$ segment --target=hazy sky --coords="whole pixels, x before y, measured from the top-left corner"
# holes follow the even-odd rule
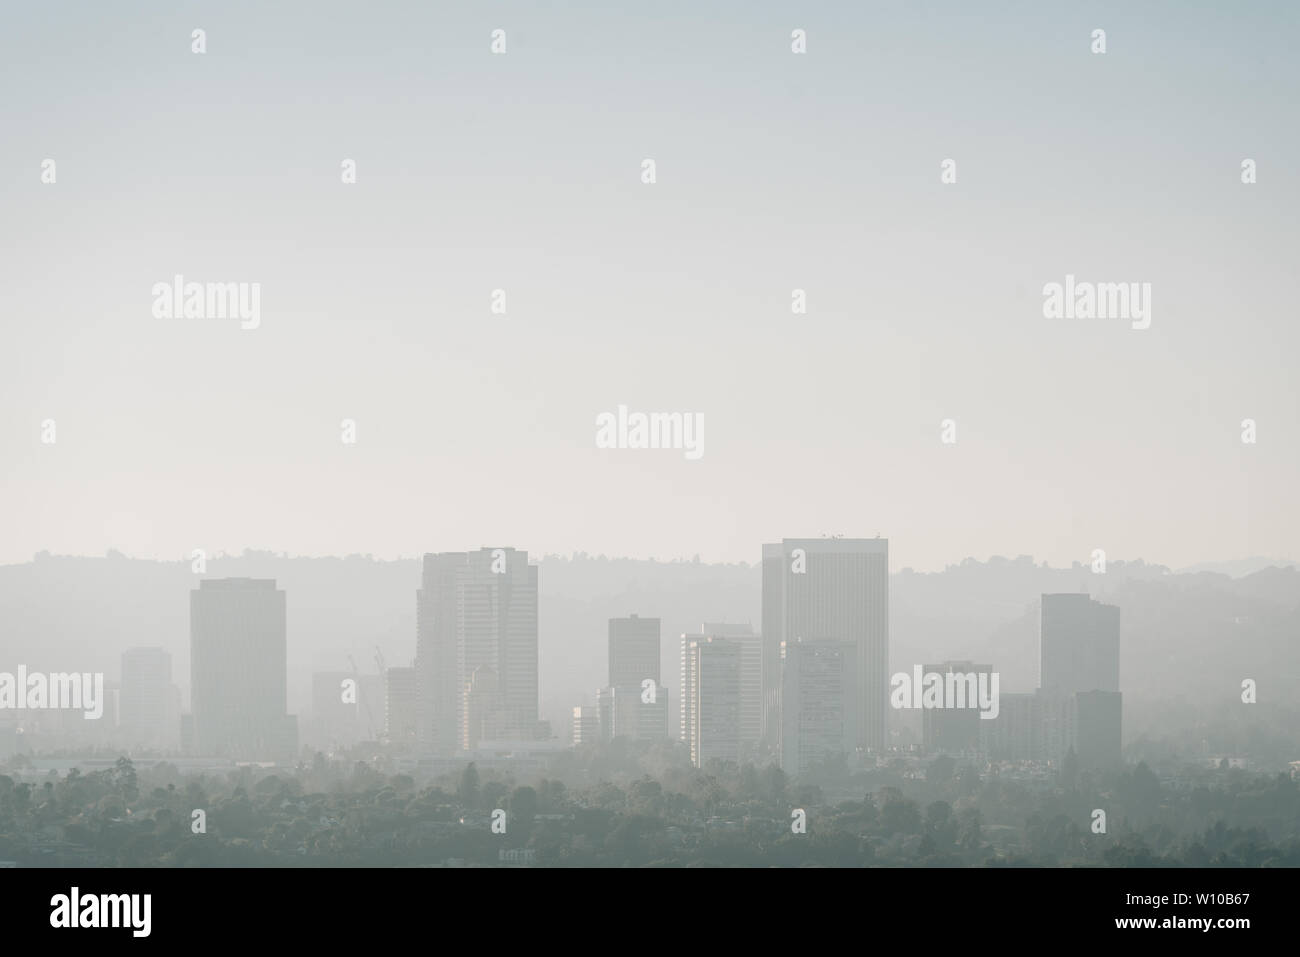
[[[890,538],[892,566],[931,569],[968,556],[1032,554],[1059,564],[1088,559],[1092,549],[1174,565],[1257,554],[1294,556],[1300,535],[1296,320],[1300,157],[1300,8],[1291,3],[364,3],[255,3],[66,3],[14,6],[0,35],[0,324],[1,562],[27,561],[35,551],[179,558],[194,548],[394,556],[507,543],[531,551],[759,561],[762,541],[827,533]],[[151,286],[178,273],[198,282],[261,282],[261,323],[153,318]],[[1069,274],[1086,281],[1152,283],[1152,322],[1043,319],[1042,287]],[[618,407],[704,414],[704,452],[596,449],[595,416]],[[791,289],[807,289],[808,314],[791,315]],[[507,290],[507,315],[488,311],[493,288]],[[488,52],[493,28],[506,30],[507,54]],[[792,29],[807,30],[808,53],[790,53]],[[1090,53],[1092,29],[1107,30],[1107,54]],[[1245,157],[1258,162],[1258,184],[1239,181]],[[1245,417],[1258,421],[1258,444],[1240,442]],[[357,420],[356,445],[339,441],[343,418]],[[957,161],[957,184],[939,183],[943,159]],[[192,29],[207,30],[207,54],[191,53]],[[957,444],[940,443],[942,419],[956,420]],[[658,183],[641,184],[642,159],[656,160]],[[339,182],[344,158],[357,161],[357,184]],[[44,419],[57,421],[57,443],[41,444]],[[40,182],[44,159],[57,161],[57,183]]]

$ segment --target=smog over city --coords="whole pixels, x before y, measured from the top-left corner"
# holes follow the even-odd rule
[[[520,932],[575,904],[556,882],[466,871],[602,869],[617,895],[646,868],[675,873],[639,895],[691,893],[691,870],[834,872],[868,867],[890,921],[925,921],[938,893],[989,932],[1092,936],[1171,928],[1243,943],[1287,914],[1278,871],[1300,866],[1300,331],[1295,318],[1300,211],[1300,8],[1288,3],[777,2],[221,2],[73,3],[8,8],[0,32],[0,331],[0,892],[17,939],[76,929],[82,941],[187,940],[201,900],[232,894],[213,940],[366,941],[341,913],[420,910],[422,894],[472,898]],[[725,940],[752,895],[800,895],[808,911],[847,918],[841,886],[746,884],[687,925]],[[650,930],[621,905],[600,905],[583,939]]]

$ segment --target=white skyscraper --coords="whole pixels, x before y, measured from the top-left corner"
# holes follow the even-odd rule
[[[837,755],[847,755],[854,750],[859,723],[856,708],[862,697],[857,691],[857,645],[843,641],[796,641],[784,643],[782,651],[782,694],[780,748],[782,770],[789,774],[800,774]]]
[[[683,730],[693,765],[701,767],[714,758],[737,763],[741,756],[741,703],[742,645],[731,640],[701,635],[683,635]]]
[[[191,691],[195,750],[199,753],[248,760],[289,760],[297,753],[297,720],[286,714],[287,676],[286,595],[269,579],[229,578],[203,580],[191,593]]]
[[[642,618],[635,614],[629,617],[608,619],[608,687],[642,688],[646,679],[653,680],[657,686],[660,682],[660,633],[661,623],[659,618]]]
[[[709,637],[724,638],[741,646],[740,701],[739,731],[742,759],[755,759],[761,739],[763,698],[762,689],[762,638],[748,623],[704,622],[700,634]]]
[[[856,647],[856,746],[883,750],[887,742],[889,678],[888,540],[825,538],[820,539],[786,539],[778,544],[764,544],[762,569],[763,639],[764,740],[774,744],[778,734],[781,703],[780,648],[795,641],[848,641]]]
[[[417,592],[417,678],[419,689],[419,735],[422,746],[447,755],[486,739],[505,737],[531,739],[538,735],[538,576],[525,551],[508,548],[484,548],[477,551],[425,555],[421,588]]]

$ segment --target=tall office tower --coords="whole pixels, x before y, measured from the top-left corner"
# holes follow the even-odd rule
[[[603,738],[624,737],[636,740],[658,740],[668,737],[668,691],[662,687],[660,661],[660,618],[641,618],[634,614],[626,618],[610,618],[608,625],[608,684],[598,695],[598,713],[601,717]]]
[[[685,732],[692,762],[697,767],[703,767],[713,758],[739,763],[741,752],[740,740],[742,656],[742,646],[730,640],[706,636],[683,636],[685,645],[683,683],[683,713],[689,716]]]
[[[923,745],[927,752],[946,752],[951,754],[977,752],[981,749],[981,725],[997,719],[983,719],[978,704],[979,675],[992,675],[992,665],[975,664],[968,661],[948,661],[941,664],[928,664],[923,667],[923,673],[944,675],[946,688],[948,675],[975,676],[958,684],[954,679],[954,689],[961,693],[964,707],[928,708],[922,711]]]
[[[692,671],[694,666],[693,647],[696,642],[704,640],[708,636],[702,633],[684,633],[680,635],[679,674],[681,697],[679,712],[679,740],[689,745],[694,718],[692,712],[694,697],[692,690],[694,683]]]
[[[385,707],[384,722],[385,734],[389,742],[395,744],[416,744],[419,710],[417,677],[415,667],[389,667],[385,674]]]
[[[762,643],[760,671],[762,699],[760,720],[761,742],[765,747],[776,747],[780,737],[780,688],[782,629],[784,618],[784,573],[792,567],[784,562],[784,548],[778,544],[764,544],[762,550],[761,573],[762,588],[761,601],[761,623]]]
[[[627,618],[610,618],[608,624],[608,687],[642,688],[644,680],[649,679],[660,685],[660,629],[661,623],[659,618],[641,618],[634,614]]]
[[[1046,693],[1068,695],[1089,691],[1119,692],[1120,608],[1094,601],[1088,594],[1042,594],[1040,644],[1040,689]]]
[[[601,740],[607,742],[615,736],[614,730],[613,689],[607,686],[598,689],[596,694],[597,706],[596,704]]]
[[[536,566],[529,566],[527,552],[509,548],[484,548],[474,552],[426,554],[421,587],[417,592],[417,676],[420,706],[419,729],[421,745],[440,754],[450,754],[483,737],[484,721],[495,735],[533,739],[538,733],[538,579]],[[485,684],[475,696],[475,730],[471,730],[470,710],[473,674],[484,665],[494,673],[495,692],[487,693]]]
[[[461,650],[461,612],[459,601],[462,581],[467,578],[468,555],[464,553],[425,554],[422,573],[422,586],[417,592],[417,646],[416,661],[418,705],[418,742],[423,747],[447,756],[458,750],[460,739],[460,698],[464,680],[464,671],[459,659]]]
[[[622,737],[634,740],[658,741],[669,738],[669,690],[662,686],[656,686],[651,700],[649,689],[621,686],[604,689],[607,694],[606,703],[609,726],[609,738]]]
[[[742,757],[746,759],[754,757],[761,741],[762,713],[762,636],[747,623],[704,622],[701,629],[706,636],[725,639],[741,646],[740,707],[740,740]]]
[[[856,711],[864,697],[858,692],[858,644],[848,641],[797,640],[784,643],[782,650],[781,721],[779,744],[782,769],[788,774],[801,774],[841,754],[848,756],[854,751],[861,722]]]
[[[783,727],[780,719],[781,679],[780,648],[798,641],[846,641],[855,645],[857,676],[854,692],[861,696],[854,709],[857,722],[856,747],[883,749],[887,743],[889,682],[888,539],[830,539],[788,539],[763,546],[762,640],[763,644],[764,741],[774,745]]]
[[[756,758],[761,738],[763,697],[762,692],[762,636],[754,632],[749,623],[704,622],[698,635],[682,635],[683,688],[688,687],[685,683],[685,673],[687,641],[692,638],[705,637],[723,638],[741,646],[740,708],[740,741],[742,761]],[[688,696],[683,695],[681,740],[686,740],[686,731]]]
[[[1041,595],[1040,694],[1042,701],[1042,759],[1060,763],[1073,748],[1081,768],[1109,767],[1120,762],[1122,703],[1119,686],[1120,632],[1120,608],[1095,601],[1087,594],[1062,593]]]
[[[123,653],[121,661],[119,724],[123,741],[130,747],[157,749],[173,749],[179,746],[179,710],[177,706],[175,688],[172,682],[172,662],[170,654],[161,648],[134,648]]]
[[[575,706],[572,711],[572,742],[575,747],[596,742],[601,739],[599,711],[593,706]]]
[[[271,580],[242,578],[205,579],[191,593],[191,691],[195,751],[201,754],[234,758],[238,760],[291,760],[297,751],[296,719],[286,714],[287,677],[286,594]]]

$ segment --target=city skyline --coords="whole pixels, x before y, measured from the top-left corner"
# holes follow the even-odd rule
[[[726,869],[727,882],[850,867],[878,876],[883,921],[928,931],[938,901],[996,940],[1075,938],[1132,928],[1258,929],[1290,929],[1279,870],[1300,867],[1300,346],[1299,5],[1293,0],[1110,0],[1049,4],[1009,0],[453,3],[310,0],[105,3],[13,4],[0,31],[0,330],[0,875],[16,932],[97,929],[182,944],[216,912],[216,935],[365,945],[442,893],[458,898],[486,869],[655,870]],[[573,904],[572,884],[533,874],[511,885],[548,888],[461,910],[435,929],[487,916],[524,935]],[[627,907],[588,907],[626,937]],[[808,914],[847,912],[814,893]],[[574,942],[605,932],[579,919]]]
[[[900,699],[883,691],[891,656],[888,627],[887,539],[789,538],[762,547],[763,632],[747,624],[705,621],[696,632],[681,634],[677,734],[697,768],[714,761],[774,760],[789,771],[806,772],[840,756],[896,748],[885,697],[894,708],[925,708],[921,746],[1030,755],[1059,763],[1068,752],[1098,766],[1118,763],[1121,743],[1120,610],[1082,593],[1043,593],[1040,604],[1038,683],[1027,723],[1018,710],[985,733],[977,718],[999,718],[997,673],[993,674],[991,702],[975,695],[975,671],[987,678],[991,666],[949,661],[943,665],[915,665],[915,688]],[[366,740],[415,745],[425,753],[445,756],[557,738],[550,721],[539,721],[538,567],[522,549],[499,547],[470,552],[426,553],[422,562],[412,666],[389,668],[376,645],[377,674],[363,673],[349,654],[350,672],[313,672],[307,739],[351,746]],[[183,716],[169,714],[171,659],[164,649],[130,649],[123,653],[117,723],[126,741],[141,737],[141,708],[157,722],[176,724],[182,752],[281,760],[300,745],[297,717],[287,715],[287,594],[274,580],[243,577],[201,578],[191,592],[192,707]],[[573,706],[570,743],[673,739],[669,689],[662,680],[662,620],[633,613],[607,620],[606,683],[596,693],[597,707]],[[921,678],[969,670],[970,695],[922,701]],[[960,714],[932,713],[934,707],[962,709]],[[909,675],[891,676],[889,687]]]
[[[572,676],[556,670],[557,662],[569,654],[564,647],[555,645],[556,635],[553,631],[548,634],[547,624],[544,620],[537,647],[545,651],[539,662],[531,651],[528,671],[537,673],[540,678],[545,672],[547,685],[552,689],[548,696],[543,695],[541,699],[542,716],[556,728],[568,725],[568,713],[575,704],[594,702],[584,694],[579,698],[573,695],[574,686]],[[304,695],[305,665],[313,672],[339,670],[352,658],[339,649],[324,658],[320,656],[328,651],[328,647],[311,643],[306,648],[302,645],[304,634],[301,624],[296,630],[297,637],[290,643],[300,650],[290,653],[291,659],[298,662],[289,675],[291,710],[305,714],[305,703],[315,700],[315,692]],[[670,702],[668,712],[663,719],[675,723],[687,704],[686,700],[674,697],[681,692],[681,686],[671,687],[678,684],[679,656],[675,641],[667,644],[662,644],[661,665],[668,680],[664,690],[665,699]],[[1077,576],[1069,584],[1074,590],[1068,597],[1080,598],[1086,604],[1097,605],[1096,598],[1107,594],[1109,579],[1103,566],[1099,575],[1096,564],[1091,568],[1077,563],[1075,569]],[[740,616],[738,625],[706,622],[703,626],[693,626],[687,631],[696,632],[703,628],[705,634],[745,636],[747,631],[752,633],[749,637],[754,639],[764,648],[770,647],[770,642],[764,641],[760,625],[762,624],[756,601],[751,614]],[[1036,672],[1032,677],[1018,664],[1003,682],[1003,693],[1021,693],[1042,684]],[[961,648],[957,645],[941,645],[931,644],[927,647],[916,647],[914,640],[906,639],[904,643],[917,662],[924,661],[935,655],[950,655]],[[1135,573],[1143,577],[1160,574],[1160,569],[1141,565],[1112,561],[1112,572],[1121,571],[1121,581]],[[407,643],[403,640],[395,644],[387,641],[381,643],[383,650],[395,663],[404,665],[412,659],[410,648],[404,647]],[[324,609],[309,605],[298,605],[298,621],[317,620]],[[371,659],[372,653],[380,650],[380,646],[370,643],[359,637],[362,642],[362,647],[353,646],[353,652],[367,662]],[[797,539],[788,542],[819,543],[851,547],[854,540],[836,539]],[[464,720],[461,703],[454,706],[456,714],[456,740],[464,740]],[[1041,565],[1024,565],[1024,557],[1013,562],[1004,559],[1006,568],[1033,568],[1036,573],[1049,571]],[[704,606],[698,617],[717,618],[722,606],[711,607]],[[193,662],[187,662],[189,655],[187,649],[179,658],[180,665],[185,668],[185,674],[189,674]],[[952,571],[969,567],[998,568],[997,564],[969,566],[969,562],[958,566],[949,566]],[[1109,682],[1097,682],[1097,690],[1111,690],[1116,686],[1113,680]],[[187,698],[193,695],[193,685],[179,681]],[[370,719],[378,727],[385,725],[386,717],[381,714]],[[1036,670],[1041,664],[1042,659],[1035,647],[1033,666]],[[665,569],[676,567],[709,568],[692,564],[680,566],[670,564],[658,566]],[[527,567],[535,571],[540,567],[537,559],[529,559]],[[891,582],[908,580],[905,572],[903,579],[898,579],[899,572],[889,575]],[[548,593],[544,583],[537,593],[539,598]],[[227,565],[241,559],[214,559]],[[489,556],[496,550],[485,548],[479,554]],[[1044,599],[1051,597],[1049,593],[1060,589],[1043,590]],[[866,539],[860,541],[884,544],[884,540]],[[589,689],[595,687],[598,682],[582,682]],[[545,557],[541,563],[549,564],[554,561],[554,557]],[[309,653],[309,661],[303,661],[303,650]],[[778,669],[774,667],[769,673],[774,677]],[[567,560],[559,566],[549,565],[561,569],[567,564]],[[890,652],[891,658],[898,652],[894,647]],[[897,662],[890,661],[891,672]],[[528,694],[530,710],[533,696]],[[761,566],[755,565],[753,571],[758,572]],[[350,666],[356,672],[355,661]],[[248,577],[242,573],[234,577]],[[630,607],[637,607],[636,603],[629,603]],[[207,580],[195,575],[199,581]],[[375,567],[385,567],[383,562]],[[298,559],[286,559],[290,561],[302,561]],[[1069,570],[1054,570],[1059,573]],[[332,667],[326,659],[333,661]],[[641,604],[643,611],[648,607]],[[526,725],[532,719],[525,719]],[[218,572],[214,577],[222,577]],[[1112,669],[1119,667],[1113,663]],[[290,629],[291,636],[295,629]]]

